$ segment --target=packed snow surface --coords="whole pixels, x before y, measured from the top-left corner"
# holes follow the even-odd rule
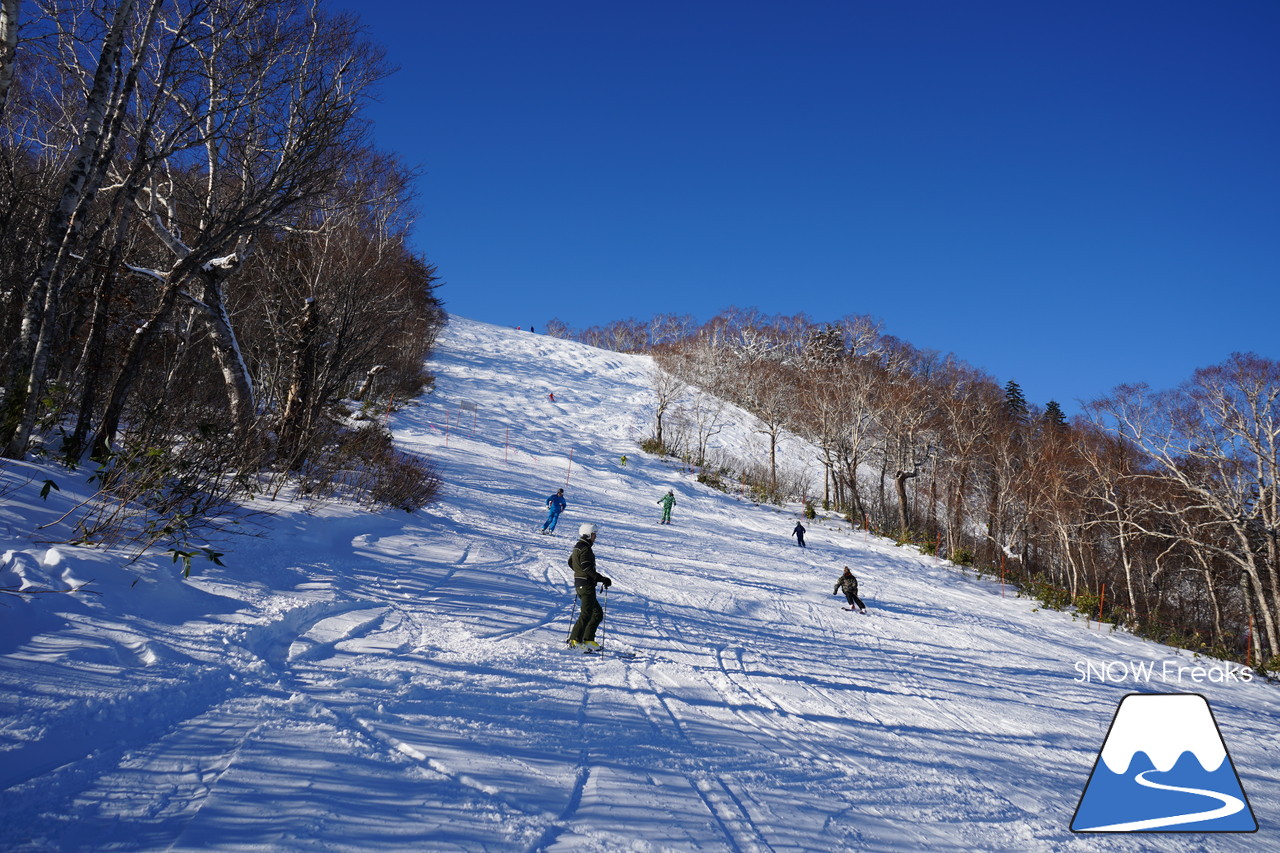
[[[26,462],[2,468],[0,588],[61,589],[88,582],[79,593],[0,596],[0,850],[914,851],[1253,850],[1276,844],[1280,702],[1274,685],[1236,678],[1236,667],[1169,649],[1057,611],[831,517],[808,522],[808,549],[790,537],[800,507],[769,507],[703,486],[677,463],[641,453],[636,444],[652,430],[651,361],[454,317],[432,362],[438,390],[389,418],[401,447],[436,459],[446,484],[442,501],[416,514],[261,500],[270,517],[244,519],[245,535],[212,540],[226,567],[197,559],[190,580],[164,555],[128,563],[123,553],[67,545],[66,514],[84,494],[81,475]],[[1256,835],[1073,835],[1067,828],[1121,698],[1130,692],[1197,693],[1207,697],[1261,828]],[[599,524],[598,568],[611,578],[600,656],[577,655],[562,644],[576,611],[566,556],[583,521]],[[729,413],[718,446],[746,458],[766,451],[748,416]],[[848,611],[831,589],[845,564],[857,575],[869,615]],[[570,503],[554,536],[540,535],[545,499],[562,486]],[[791,470],[819,471],[813,450],[792,439],[782,449]],[[667,489],[677,496],[672,526],[657,524]],[[39,497],[46,478],[61,488]]]

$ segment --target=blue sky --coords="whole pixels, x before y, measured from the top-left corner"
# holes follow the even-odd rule
[[[350,4],[399,70],[384,86],[373,114],[378,142],[421,169],[417,248],[439,267],[448,310],[477,320],[540,329],[554,316],[577,328],[660,313],[690,314],[702,321],[731,305],[825,320],[866,313],[917,347],[953,353],[1001,381],[1017,380],[1036,405],[1055,398],[1069,411],[1125,381],[1168,387],[1239,349],[1280,358],[1275,331],[1280,305],[1280,3],[1244,2],[805,2],[570,2],[368,2]]]

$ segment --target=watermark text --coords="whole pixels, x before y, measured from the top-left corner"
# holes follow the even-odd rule
[[[1220,684],[1245,683],[1253,681],[1255,673],[1249,668],[1229,662],[1219,662],[1191,665],[1175,661],[1122,661],[1080,660],[1073,665],[1077,674],[1074,680],[1079,683],[1120,683],[1129,682],[1144,683],[1159,682],[1177,684]]]

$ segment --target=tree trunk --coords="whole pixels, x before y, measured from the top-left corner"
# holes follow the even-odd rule
[[[4,115],[13,78],[16,55],[18,23],[19,0],[0,0],[0,116]]]
[[[104,461],[109,456],[119,428],[125,405],[144,360],[175,304],[180,290],[180,273],[176,270],[171,272],[165,284],[156,308],[149,319],[136,329],[127,349],[104,410],[101,423],[92,445],[92,457]]]
[[[202,282],[202,302],[203,312],[210,332],[215,355],[225,383],[231,419],[238,438],[247,439],[250,435],[256,412],[255,396],[249,372],[225,306],[220,275],[203,270],[200,275]]]
[[[88,337],[81,359],[81,365],[77,372],[82,382],[81,395],[76,423],[72,434],[63,448],[64,457],[69,464],[75,464],[84,452],[94,412],[97,406],[100,388],[103,380],[108,318],[108,307],[114,292],[116,277],[116,265],[112,262],[104,274],[95,292]],[[114,247],[112,257],[117,254]]]
[[[918,476],[918,469],[914,469],[910,473],[899,470],[894,475],[895,485],[898,501],[898,512],[900,536],[905,537],[909,535],[911,522],[905,483],[909,479]]]
[[[115,9],[110,29],[104,38],[92,84],[87,97],[85,122],[74,162],[63,184],[59,200],[46,225],[44,258],[29,288],[15,360],[11,371],[0,434],[5,456],[19,459],[25,454],[39,409],[61,301],[62,279],[72,257],[84,220],[84,210],[96,195],[114,147],[114,136],[110,130],[115,83],[119,75],[125,32],[135,4],[134,0],[123,0]]]
[[[1244,550],[1246,559],[1244,567],[1250,590],[1256,603],[1256,612],[1262,623],[1259,627],[1265,629],[1267,648],[1267,653],[1272,657],[1280,656],[1280,638],[1277,634],[1277,625],[1275,615],[1275,603],[1269,600],[1265,583],[1258,569],[1252,550]],[[1248,530],[1237,526],[1236,535],[1247,548],[1248,542]]]
[[[293,355],[292,375],[281,420],[280,431],[282,451],[296,465],[300,460],[298,453],[303,437],[310,431],[309,414],[311,410],[312,384],[314,369],[314,339],[319,325],[314,298],[308,298],[296,326],[295,343]]]

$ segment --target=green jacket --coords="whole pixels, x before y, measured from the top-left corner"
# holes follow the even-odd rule
[[[588,538],[582,537],[576,543],[568,559],[568,566],[573,569],[575,587],[595,586],[601,582],[608,588],[611,584],[611,579],[598,573],[596,569],[596,561],[591,543]]]
[[[663,504],[664,510],[669,511],[675,503],[675,498],[673,494],[668,494],[659,499],[657,503]]]

